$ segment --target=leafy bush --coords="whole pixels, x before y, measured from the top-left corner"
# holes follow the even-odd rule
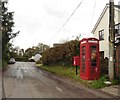
[[[79,41],[75,40],[73,42],[73,40],[66,43],[62,44],[61,44],[52,48],[51,48],[47,50],[42,53],[42,61],[44,65],[52,65],[57,64],[68,65],[72,65],[72,57],[78,55],[79,55]]]
[[[120,80],[118,79],[114,79],[113,81],[112,79],[112,84],[115,85],[116,85],[120,84]]]
[[[90,87],[96,88],[96,89],[105,87],[106,85],[104,82],[108,80],[108,77],[107,76],[103,76],[98,80],[96,80],[92,82]]]
[[[2,64],[2,69],[1,67],[2,71],[6,70],[7,66],[7,62],[4,60],[3,59],[1,66]]]

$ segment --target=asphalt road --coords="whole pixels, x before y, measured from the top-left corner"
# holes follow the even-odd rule
[[[66,78],[63,78],[65,79],[53,75],[53,74],[48,73],[42,70],[38,69],[35,67],[35,63],[31,62],[16,62],[15,64],[11,65],[9,65],[9,68],[4,72],[3,77],[3,81],[4,91],[2,92],[6,93],[3,95],[7,98],[110,98],[111,96],[105,94],[100,92],[97,92],[93,90],[84,88],[84,87],[76,85],[73,81],[73,84],[72,81]]]

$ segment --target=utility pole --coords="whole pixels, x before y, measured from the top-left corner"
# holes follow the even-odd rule
[[[114,65],[115,61],[115,55],[114,48],[115,40],[114,27],[115,23],[114,22],[114,0],[109,0],[109,79],[112,80],[113,80],[115,76],[115,71],[114,73],[115,69],[115,63]]]

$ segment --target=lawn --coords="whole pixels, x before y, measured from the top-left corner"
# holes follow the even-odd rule
[[[59,66],[61,65],[57,66],[58,65],[54,66],[56,65],[52,66],[45,66],[40,64],[36,64],[37,67],[45,70],[56,74],[59,75],[63,76],[68,77],[75,80],[76,81],[81,83],[82,84],[83,84],[88,87],[97,89],[102,88],[106,86],[107,86],[104,82],[108,80],[108,77],[104,75],[105,76],[100,76],[102,77],[98,80],[93,80],[91,81],[87,80],[83,80],[81,79],[79,73],[80,75],[79,71],[79,67],[78,69],[78,73],[76,76],[76,68],[72,66]],[[112,84],[119,84],[117,80],[116,80],[112,82],[114,83]]]

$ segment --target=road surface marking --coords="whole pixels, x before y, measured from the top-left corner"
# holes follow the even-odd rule
[[[16,72],[16,74],[17,80],[19,78],[23,79],[23,77],[22,68],[21,70],[19,66]]]
[[[59,90],[57,91],[62,92],[62,89],[57,87],[56,86],[56,90]]]

